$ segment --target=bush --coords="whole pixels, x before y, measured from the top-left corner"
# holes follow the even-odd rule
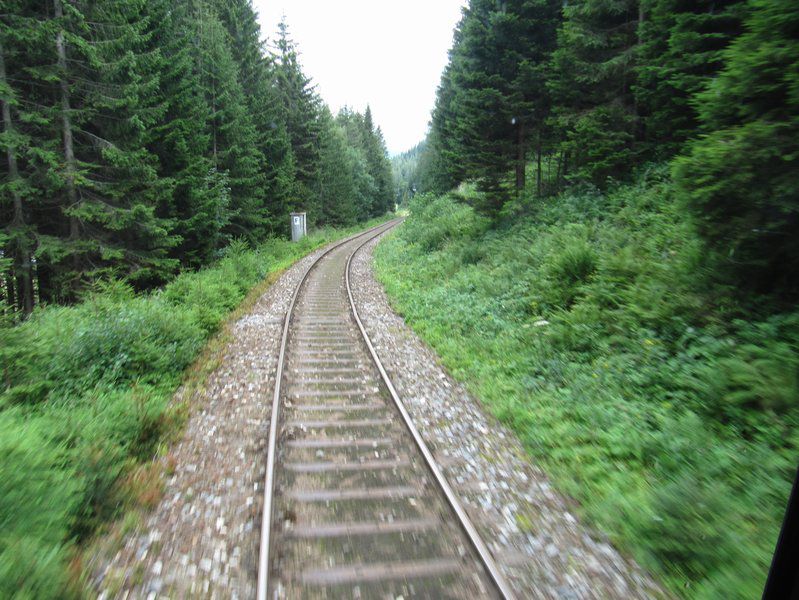
[[[66,570],[75,549],[92,536],[103,523],[118,516],[125,506],[126,492],[120,483],[138,462],[149,460],[178,421],[167,408],[184,370],[195,359],[205,341],[259,281],[345,231],[325,230],[296,244],[275,239],[254,250],[239,242],[232,244],[217,265],[181,275],[159,292],[137,297],[129,286],[118,282],[97,282],[78,305],[66,307],[54,306],[36,310],[30,319],[15,327],[0,323],[0,534],[0,597],[45,598],[80,596]]]
[[[425,251],[433,251],[439,249],[448,242],[468,237],[478,229],[482,220],[476,216],[473,210],[464,204],[457,204],[446,197],[438,198],[423,194],[414,197],[410,203],[410,211],[415,218],[408,223],[409,237]]]
[[[445,365],[517,433],[534,459],[545,467],[560,488],[578,499],[584,517],[660,576],[676,595],[692,598],[750,598],[762,589],[794,472],[799,436],[799,312],[772,315],[742,304],[704,270],[703,243],[684,213],[664,166],[654,166],[638,181],[603,196],[587,187],[544,202],[520,203],[515,223],[489,226],[449,197],[419,199],[408,221],[376,250],[376,270],[390,297],[413,328],[437,350]]]

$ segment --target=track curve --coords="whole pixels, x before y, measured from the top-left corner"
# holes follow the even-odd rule
[[[257,593],[258,599],[275,598],[387,597],[407,596],[435,598],[489,597],[513,598],[511,590],[442,474],[398,396],[361,321],[351,293],[350,269],[352,258],[366,243],[401,222],[396,220],[344,240],[328,249],[308,268],[293,295],[284,323],[277,368],[269,437]]]

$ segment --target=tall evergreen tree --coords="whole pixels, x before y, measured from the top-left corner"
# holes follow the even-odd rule
[[[724,52],[725,66],[705,91],[698,95],[699,118],[707,134],[691,143],[685,156],[675,162],[675,179],[706,240],[741,289],[777,293],[787,300],[795,300],[799,291],[799,130],[799,45],[796,40],[799,29],[799,5],[791,0],[751,0],[744,31]]]
[[[6,289],[10,305],[30,306],[33,294],[27,281],[27,268],[20,264],[26,253],[20,241],[26,242],[29,232],[33,237],[29,250],[36,256],[35,276],[31,270],[31,279],[36,278],[39,299],[47,303],[59,297],[56,271],[45,253],[52,246],[46,242],[51,232],[63,238],[67,233],[60,194],[57,189],[59,168],[63,163],[58,78],[55,72],[57,23],[53,18],[53,5],[23,0],[14,0],[0,16],[0,36],[2,40],[5,77],[2,96],[7,112],[3,118],[2,144],[8,160],[2,161],[3,180],[2,207],[15,207],[2,215],[8,225],[10,245],[5,248],[9,256],[16,257],[14,265],[6,278]]]
[[[375,126],[370,107],[367,106],[362,122],[365,143],[364,151],[369,173],[375,185],[375,193],[368,216],[373,217],[381,215],[393,209],[393,182],[390,163],[384,137],[380,128]]]
[[[57,223],[51,224],[39,252],[55,266],[59,290],[70,299],[88,278],[120,275],[136,285],[146,286],[165,279],[174,271],[177,264],[166,255],[176,241],[170,233],[170,223],[155,215],[155,209],[165,191],[158,178],[154,158],[143,145],[144,132],[160,118],[159,108],[150,102],[158,82],[144,49],[146,38],[143,0],[92,4],[82,7],[53,0],[52,45],[55,51],[55,67],[46,79],[58,81],[56,105],[63,151],[59,167],[49,172],[61,213],[68,223],[66,230]]]
[[[746,2],[742,0],[641,0],[642,21],[639,30],[640,42],[635,95],[644,130],[644,136],[652,156],[670,158],[685,140],[694,134],[698,126],[697,114],[693,106],[693,97],[704,88],[723,66],[723,49],[741,33],[741,21]]]
[[[635,140],[640,133],[633,89],[635,78],[635,59],[638,42],[638,26],[641,19],[638,0],[573,0],[563,7],[564,21],[558,33],[558,47],[553,56],[553,74],[549,82],[555,104],[555,122],[564,139],[563,145],[577,176],[593,181],[597,185],[604,185],[608,177],[622,178],[628,175],[630,167],[635,161]]]
[[[256,146],[257,132],[250,116],[241,84],[238,67],[232,52],[230,35],[219,19],[213,7],[204,0],[193,0],[193,19],[197,44],[195,57],[202,93],[209,110],[208,124],[211,141],[211,159],[213,168],[225,174],[228,178],[230,193],[228,235],[238,237],[244,237],[254,240],[262,238],[268,225],[266,208],[263,204],[262,188],[265,182],[260,169],[264,159]]]
[[[368,218],[383,214],[392,208],[393,199],[391,166],[387,156],[387,152],[381,130],[375,127],[370,107],[368,105],[365,112],[361,114],[346,108],[341,111],[336,120],[346,133],[349,146],[354,149],[365,162],[372,189],[358,204],[360,208],[359,218]]]
[[[329,115],[300,66],[297,51],[283,23],[274,55],[265,51],[251,0],[117,0],[47,0],[8,0],[0,14],[0,220],[0,273],[4,302],[16,311],[30,312],[35,302],[75,301],[84,287],[97,278],[121,277],[140,289],[156,286],[172,275],[180,264],[195,268],[207,263],[235,236],[257,242],[271,233],[284,233],[289,208],[308,207],[319,221],[346,222],[380,213],[390,201],[390,179],[380,129],[358,114],[359,139],[353,143]],[[324,192],[325,181],[340,191]]]
[[[456,29],[454,45],[450,53],[450,62],[445,68],[437,92],[424,154],[420,159],[420,191],[443,193],[453,188],[467,177],[464,166],[458,158],[456,147],[455,127],[457,116],[453,103],[455,91],[452,81],[452,57],[459,43],[461,25]]]
[[[239,80],[256,133],[256,146],[264,159],[260,165],[264,180],[261,190],[262,202],[267,211],[271,232],[283,231],[286,227],[294,180],[294,162],[287,130],[285,111],[281,101],[279,91],[274,82],[277,77],[275,59],[266,51],[257,17],[250,0],[214,0],[217,11],[231,38],[233,56],[239,68]]]
[[[230,221],[230,195],[227,176],[214,165],[211,154],[210,111],[202,91],[199,72],[195,67],[195,38],[191,37],[195,29],[187,3],[174,3],[169,0],[155,0],[148,3],[152,33],[152,53],[157,59],[159,76],[158,99],[163,109],[163,118],[146,132],[146,146],[159,158],[159,173],[168,185],[171,193],[158,205],[157,213],[175,223],[173,231],[181,240],[171,254],[185,265],[196,268],[208,262],[224,244],[227,238],[225,231]]]
[[[279,98],[282,105],[286,129],[290,142],[296,183],[293,192],[298,207],[309,208],[315,201],[313,192],[320,154],[321,102],[310,79],[302,71],[296,46],[289,36],[288,27],[284,20],[279,24],[275,50],[276,54],[275,59],[276,63],[275,78]]]
[[[492,0],[471,0],[456,31],[449,65],[442,78],[433,117],[429,151],[439,154],[429,165],[440,170],[438,188],[466,177],[477,179],[481,189],[486,192],[486,204],[480,208],[491,214],[496,213],[505,201],[510,187],[519,193],[524,189],[528,154],[532,143],[539,147],[549,108],[549,98],[544,84],[547,66],[554,48],[559,6],[554,0],[514,0],[498,3]]]
[[[328,110],[323,110],[320,131],[320,157],[317,176],[315,180],[315,190],[317,197],[315,204],[318,215],[317,222],[333,225],[353,224],[363,211],[363,203],[370,201],[374,193],[374,185],[368,173],[365,159],[361,150],[350,142],[345,128],[333,119]]]
[[[426,148],[426,142],[421,142],[411,149],[391,158],[392,174],[395,186],[394,201],[397,204],[406,204],[415,193],[420,190],[421,185],[420,180],[420,159]]]
[[[18,50],[26,31],[31,23],[22,17],[18,2],[13,8],[17,8],[16,16],[9,15],[0,22],[0,110],[2,114],[2,129],[0,133],[0,147],[3,151],[6,170],[5,176],[0,184],[0,210],[8,215],[6,232],[2,240],[7,265],[11,267],[9,276],[5,283],[7,301],[27,315],[34,309],[34,294],[32,259],[35,231],[31,224],[31,204],[34,191],[19,165],[22,153],[31,146],[31,138],[15,124],[25,113],[20,114],[20,105],[17,93],[9,81],[6,69],[6,48],[9,43]],[[2,269],[0,274],[7,271]]]

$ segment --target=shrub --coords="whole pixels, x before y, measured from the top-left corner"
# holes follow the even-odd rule
[[[111,281],[95,283],[78,305],[38,308],[28,320],[14,328],[0,323],[0,598],[60,598],[81,597],[66,570],[75,548],[96,532],[98,527],[121,513],[127,497],[123,484],[139,462],[149,460],[178,420],[167,407],[184,369],[194,360],[205,340],[266,274],[277,271],[323,243],[347,232],[330,230],[305,238],[299,245],[276,239],[255,250],[235,241],[215,266],[180,275],[162,291],[138,297],[127,284]]]
[[[441,248],[445,243],[462,238],[468,237],[478,229],[482,221],[468,205],[454,203],[446,197],[434,198],[429,195],[418,195],[410,203],[410,210],[415,217],[409,225],[407,235],[425,251],[433,251]]]
[[[749,598],[761,591],[793,476],[799,435],[799,312],[769,315],[766,302],[757,310],[742,303],[706,271],[702,242],[673,191],[664,167],[653,167],[639,181],[602,196],[590,188],[576,189],[545,203],[530,201],[513,224],[487,224],[450,197],[418,199],[408,222],[376,249],[376,270],[391,299],[413,328],[438,351],[445,365],[517,433],[534,459],[545,467],[560,489],[576,497],[586,518],[661,577],[676,595],[692,598]]]

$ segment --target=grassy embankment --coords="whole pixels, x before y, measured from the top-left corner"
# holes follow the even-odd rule
[[[68,307],[51,306],[37,311],[28,321],[16,327],[0,327],[0,359],[2,379],[0,390],[0,597],[39,598],[71,597],[81,595],[79,549],[102,527],[133,506],[157,502],[161,483],[146,472],[148,463],[180,429],[189,408],[183,403],[171,401],[176,388],[188,377],[196,381],[208,372],[190,368],[207,342],[249,293],[251,302],[290,264],[319,246],[373,224],[378,220],[347,230],[322,230],[295,244],[277,239],[252,250],[235,243],[217,264],[197,272],[183,274],[157,293],[137,296],[120,283],[99,286],[80,304]]]
[[[705,270],[702,248],[662,169],[655,169],[645,179],[607,194],[572,192],[551,200],[519,202],[505,222],[490,224],[452,197],[416,199],[411,218],[376,250],[377,272],[394,304],[412,327],[437,350],[447,367],[503,421],[517,432],[530,454],[552,477],[559,488],[579,501],[582,515],[664,581],[675,594],[689,598],[756,598],[761,593],[793,477],[799,444],[799,312],[780,312],[761,298],[744,307]],[[521,528],[535,522],[520,515]]]

